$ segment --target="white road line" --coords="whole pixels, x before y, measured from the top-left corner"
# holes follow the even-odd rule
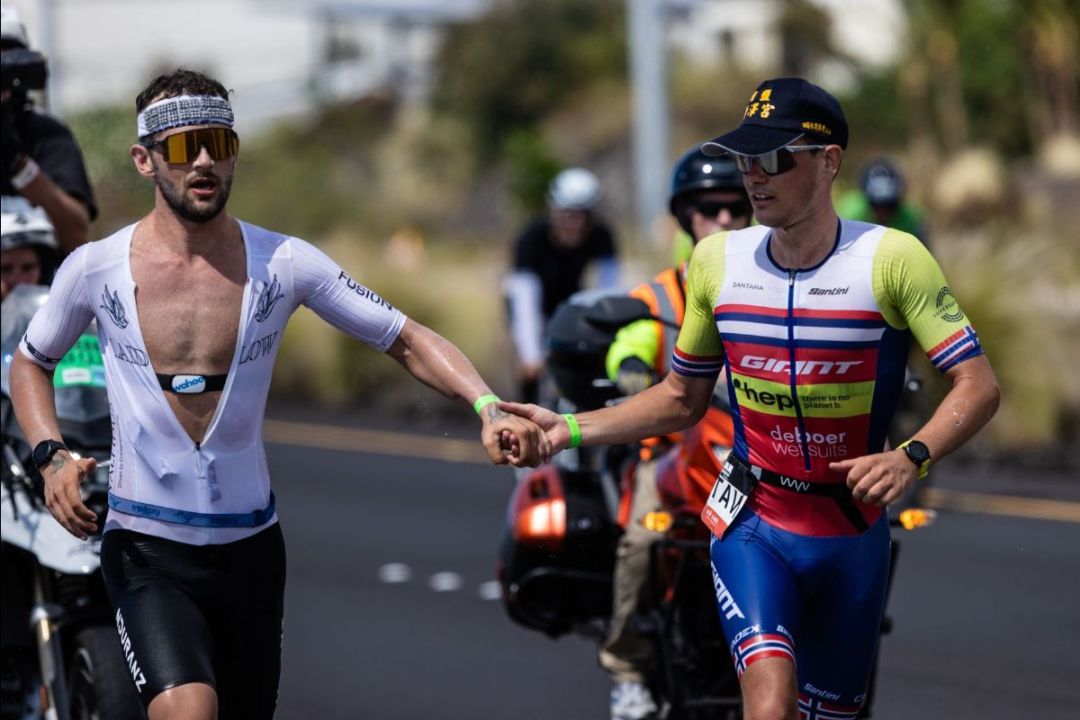
[[[498,581],[493,580],[482,583],[478,588],[478,594],[481,600],[488,601],[496,601],[501,599],[502,595],[501,586]]]
[[[394,584],[408,582],[412,574],[411,570],[407,565],[400,563],[389,563],[380,567],[378,571],[378,576],[381,581],[388,584]]]
[[[431,590],[435,592],[454,592],[460,589],[463,584],[463,578],[458,574],[453,572],[445,571],[436,573],[429,578],[428,584]]]

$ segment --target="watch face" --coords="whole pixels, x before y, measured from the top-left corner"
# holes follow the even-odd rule
[[[46,440],[38,444],[34,449],[32,453],[32,459],[35,466],[39,468],[48,463],[56,452],[61,449],[66,449],[66,446],[59,442],[54,440]]]
[[[908,457],[917,465],[921,466],[931,458],[927,446],[920,441],[913,441],[905,446],[904,450]]]

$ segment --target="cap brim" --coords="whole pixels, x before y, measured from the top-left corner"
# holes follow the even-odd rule
[[[803,133],[745,124],[732,131],[703,144],[700,148],[704,154],[711,156],[718,156],[730,153],[742,155],[759,155],[773,151],[790,144],[803,135]]]

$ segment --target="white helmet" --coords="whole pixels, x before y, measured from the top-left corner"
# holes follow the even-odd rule
[[[17,8],[9,5],[0,5],[0,39],[10,42],[17,43],[25,48],[29,47],[28,39],[26,29]]]
[[[23,197],[3,195],[0,199],[0,251],[23,247],[37,247],[56,252],[58,247],[53,226],[44,210],[33,205]]]
[[[593,173],[583,168],[570,168],[559,173],[549,185],[547,197],[549,204],[557,209],[583,211],[589,210],[596,206],[601,197],[602,193],[599,181]]]

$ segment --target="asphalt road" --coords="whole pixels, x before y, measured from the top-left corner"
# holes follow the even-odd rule
[[[510,623],[492,592],[496,547],[513,478],[511,471],[484,465],[466,441],[315,429],[270,422],[267,433],[269,459],[287,544],[289,567],[279,718],[551,718],[606,718],[607,678],[596,664],[594,645],[576,637],[554,641]],[[898,531],[902,549],[889,609],[896,626],[884,642],[875,717],[881,720],[956,718],[1073,718],[1080,703],[1080,658],[1074,646],[1080,637],[1080,522],[1043,519],[1080,512],[1080,505],[1058,502],[1055,495],[1073,501],[1075,480],[1055,488],[1042,481],[1032,493],[1054,504],[1035,506],[1005,501],[976,512],[942,512],[936,525],[914,532]],[[956,498],[978,498],[982,485],[996,497],[1022,486],[986,469],[960,466],[939,481],[947,505],[964,506]],[[462,462],[432,459],[430,455],[473,458]]]

